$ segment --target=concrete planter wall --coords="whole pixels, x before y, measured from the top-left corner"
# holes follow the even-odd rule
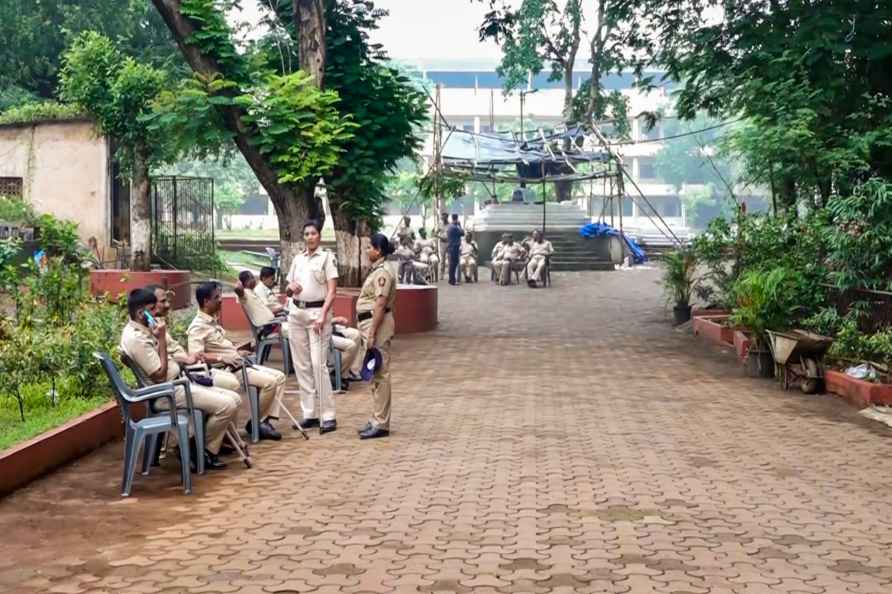
[[[733,342],[737,356],[740,361],[744,361],[747,357],[750,348],[752,343],[751,335],[744,330],[738,329],[733,332]]]
[[[121,438],[123,434],[123,426],[120,413],[115,402],[110,402],[95,410],[82,415],[27,441],[0,452],[0,497],[19,488],[53,470],[94,450],[107,442]]]
[[[825,374],[825,383],[827,391],[842,397],[859,408],[863,408],[872,405],[892,405],[892,384],[879,384],[853,378],[840,371],[828,370]]]
[[[107,293],[111,299],[116,299],[136,288],[141,288],[151,284],[157,284],[175,292],[171,304],[174,309],[181,309],[189,306],[192,299],[192,290],[190,285],[191,271],[185,270],[166,270],[136,271],[117,269],[105,269],[90,271],[90,284],[91,292],[95,297]]]
[[[708,316],[695,316],[693,319],[693,333],[719,346],[726,347],[734,347],[734,328],[724,325],[728,319],[728,315],[710,315]]]
[[[394,311],[397,334],[403,334],[432,331],[436,326],[438,321],[438,291],[436,286],[418,286],[398,285]],[[220,317],[220,322],[226,330],[246,332],[249,330],[249,323],[235,294],[224,295]],[[333,316],[342,316],[350,320],[352,325],[356,326],[356,304],[360,290],[351,288],[339,288],[333,306]]]

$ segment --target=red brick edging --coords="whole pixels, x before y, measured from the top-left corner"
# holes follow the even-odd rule
[[[100,446],[123,435],[123,427],[120,413],[116,402],[110,402],[94,410],[69,421],[60,426],[45,432],[27,441],[0,452],[0,496],[4,496],[51,471],[94,450]]]
[[[879,384],[853,378],[840,371],[828,370],[825,373],[825,380],[826,390],[840,396],[854,405],[862,408],[872,405],[892,405],[892,384]]]

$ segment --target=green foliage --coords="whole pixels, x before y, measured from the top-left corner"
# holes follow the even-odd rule
[[[0,80],[0,110],[36,99],[51,99],[55,97],[62,55],[72,40],[85,30],[94,30],[114,39],[118,45],[141,60],[158,65],[177,65],[181,63],[176,47],[162,20],[150,3],[143,0],[56,0],[48,1],[18,0],[4,0],[0,5]]]
[[[596,108],[590,116],[596,121],[610,121],[608,138],[627,140],[631,138],[632,124],[629,111],[630,107],[630,102],[628,97],[617,90],[609,91],[601,89],[599,94],[601,98],[596,104]],[[590,106],[592,87],[590,78],[583,81],[573,99],[572,108],[572,120],[584,122]]]
[[[77,224],[71,221],[59,219],[51,214],[43,214],[38,216],[30,222],[37,228],[37,239],[42,249],[51,257],[58,256],[66,263],[80,263],[82,256],[82,250],[77,230]]]
[[[799,273],[787,268],[775,268],[767,271],[757,270],[750,270],[744,273],[734,285],[735,306],[731,318],[732,323],[742,326],[750,330],[757,341],[766,341],[766,330],[782,331],[791,327],[797,314],[802,310],[801,302],[803,279]]]
[[[675,306],[686,306],[690,304],[691,297],[697,281],[696,276],[698,262],[695,253],[688,249],[679,249],[666,254],[663,259],[665,267],[662,279],[663,286],[667,299]]]
[[[67,120],[85,117],[85,111],[75,105],[46,101],[28,102],[12,107],[0,112],[0,125],[13,124],[25,124],[51,120]]]
[[[334,2],[327,7],[326,56],[325,85],[338,93],[337,110],[355,124],[351,137],[343,143],[343,153],[337,165],[327,178],[337,210],[351,218],[374,222],[378,220],[387,197],[386,188],[389,174],[396,170],[400,159],[412,158],[421,147],[421,127],[427,120],[428,99],[417,82],[404,72],[387,64],[387,55],[380,47],[370,44],[367,31],[375,29],[378,22],[386,13],[365,2]]]
[[[862,331],[870,309],[856,305],[844,316],[840,316],[836,309],[831,307],[822,308],[817,313],[803,321],[803,326],[821,334],[834,337],[834,342],[828,354],[832,358],[840,359],[850,362],[870,361],[888,366],[892,365],[892,329],[888,328],[866,333]]]
[[[0,196],[0,221],[12,223],[31,223],[36,217],[33,208],[30,203],[26,202],[19,197],[12,197]]]
[[[351,138],[357,124],[351,122],[349,115],[341,116],[336,107],[339,95],[332,91],[319,91],[309,75],[299,71],[294,74],[283,76],[274,75],[269,77],[262,88],[262,93],[240,96],[235,101],[246,111],[242,119],[256,131],[253,142],[276,168],[281,183],[297,184],[327,173],[338,164],[339,156],[344,152],[343,143]]]
[[[161,162],[170,156],[169,134],[148,125],[153,102],[167,82],[167,73],[123,54],[110,39],[92,31],[87,31],[76,38],[64,56],[61,77],[61,94],[64,99],[85,109],[96,121],[102,132],[118,140],[121,146],[118,156],[131,165],[135,160]]]
[[[839,288],[851,288],[892,289],[892,183],[878,179],[872,179],[856,188],[851,196],[832,198],[826,207],[834,222],[828,233],[830,277]]]
[[[180,12],[189,19],[195,28],[194,32],[187,41],[201,50],[203,54],[213,57],[223,73],[224,77],[241,82],[246,82],[247,77],[245,60],[238,52],[233,42],[233,32],[226,20],[225,11],[233,6],[234,2],[223,0],[182,0],[180,7]]]

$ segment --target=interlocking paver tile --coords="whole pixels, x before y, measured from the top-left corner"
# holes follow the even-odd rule
[[[556,273],[553,288],[538,291],[481,284],[440,288],[440,326],[434,333],[398,337],[394,343],[394,420],[391,438],[373,443],[359,442],[352,430],[368,416],[368,388],[358,383],[338,399],[339,431],[305,441],[286,428],[282,442],[254,445],[255,469],[237,466],[196,478],[193,497],[181,495],[175,461],[167,459],[147,477],[138,477],[131,499],[117,497],[121,444],[112,444],[0,502],[0,528],[16,548],[0,557],[0,592],[213,592],[316,593],[465,592],[727,594],[887,594],[892,591],[892,506],[888,433],[869,424],[833,396],[784,393],[771,382],[744,378],[732,359],[670,326],[659,296],[658,269],[619,273]],[[286,402],[296,410],[293,376]]]

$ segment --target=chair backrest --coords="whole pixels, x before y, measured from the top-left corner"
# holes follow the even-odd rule
[[[131,421],[131,413],[130,408],[133,403],[130,401],[129,396],[133,393],[125,383],[111,357],[106,352],[93,352],[94,357],[99,360],[110,381],[118,403],[121,409],[122,416],[125,422]]]
[[[259,344],[261,327],[256,326],[250,316],[247,308],[243,302],[239,301],[246,319],[247,319],[255,346]]]
[[[140,388],[141,387],[145,387],[151,384],[150,380],[143,370],[124,352],[120,352],[120,357],[123,364],[131,370],[135,377]]]

